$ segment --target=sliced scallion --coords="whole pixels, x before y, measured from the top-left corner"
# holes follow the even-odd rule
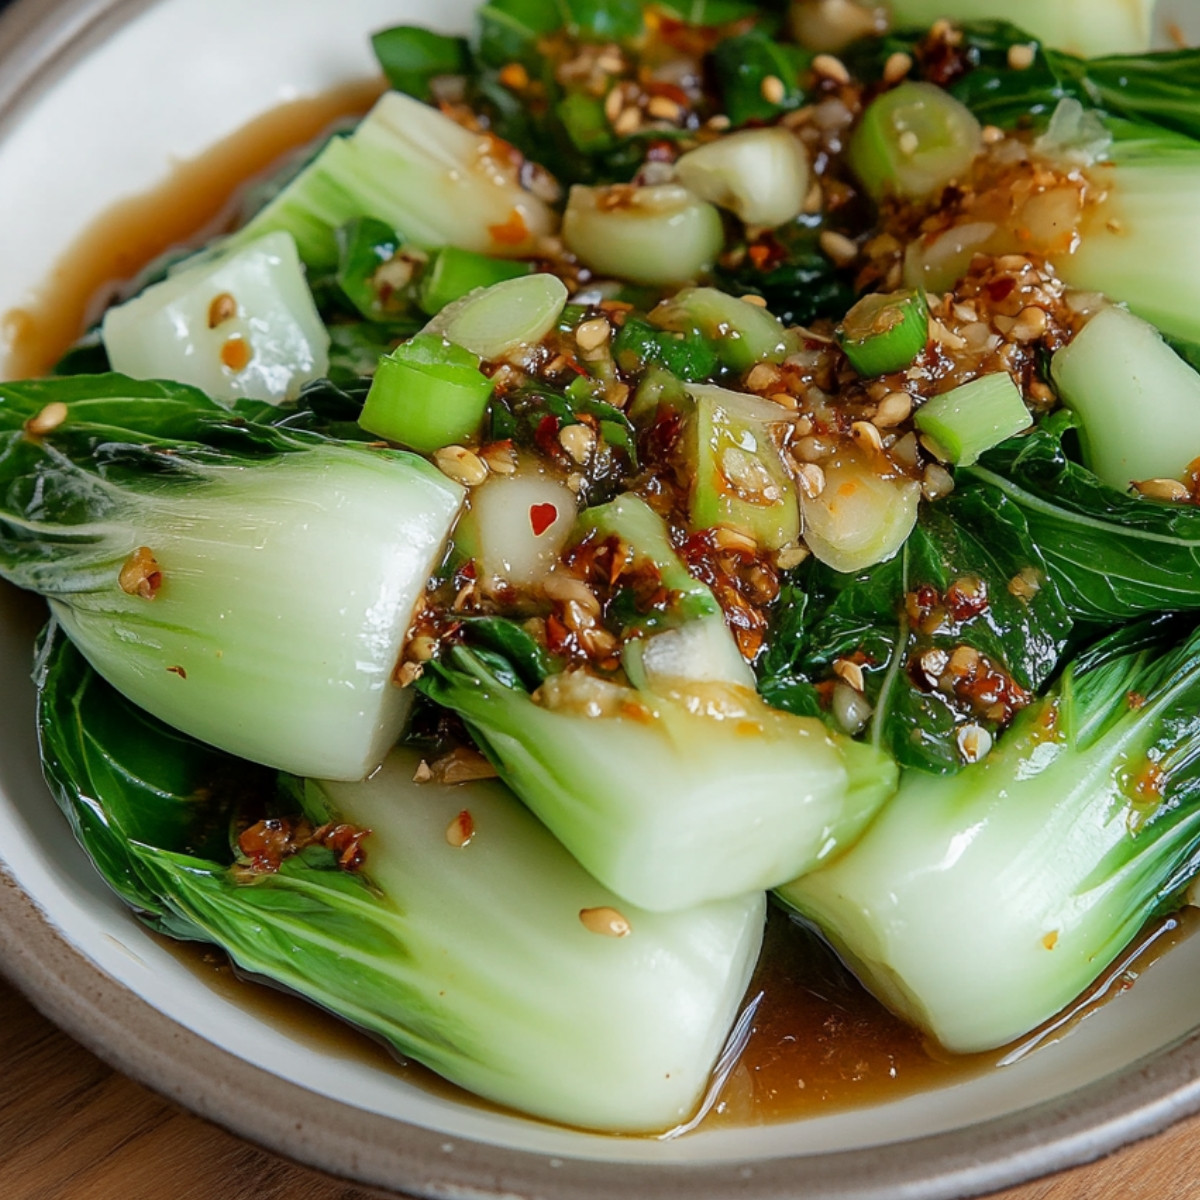
[[[448,305],[477,289],[526,275],[532,272],[533,266],[527,262],[499,259],[454,246],[444,246],[431,256],[420,286],[418,301],[423,311],[433,317]]]
[[[536,274],[508,280],[472,292],[444,308],[426,327],[425,333],[438,334],[488,361],[500,360],[520,347],[539,344],[558,322],[568,297],[567,288],[556,276]]]
[[[928,307],[923,289],[910,289],[891,293],[873,293],[864,297],[850,309],[838,330],[839,341],[852,366],[863,377],[874,377],[907,368],[924,349],[928,338]]]
[[[965,172],[982,148],[981,126],[967,107],[936,85],[925,83],[904,83],[876,98],[867,109],[849,142],[848,159],[861,183],[877,201],[889,193],[910,199],[928,199]]]
[[[725,240],[719,211],[678,184],[662,184],[657,186],[596,188],[577,185],[571,188],[561,232],[567,248],[596,273],[648,285],[678,284],[697,277],[712,265]]]
[[[435,335],[420,334],[381,359],[358,423],[369,432],[426,454],[472,437],[478,429],[494,384],[480,370],[476,355]]]
[[[980,455],[1012,436],[1030,427],[1032,420],[1019,389],[1006,371],[983,376],[927,401],[916,413],[914,422],[918,429],[929,436],[955,465],[965,466],[974,463]]]

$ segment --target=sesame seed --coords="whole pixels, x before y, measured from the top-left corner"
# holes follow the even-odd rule
[[[1046,312],[1039,307],[1029,306],[1021,311],[1010,331],[1009,337],[1019,342],[1026,343],[1037,340],[1046,333],[1048,326],[1048,318]]]
[[[1003,140],[1005,136],[1004,131],[999,127],[992,125],[988,125],[983,128],[982,133],[982,137],[985,145],[994,145]]]
[[[676,123],[682,116],[684,111],[681,105],[665,96],[652,96],[647,103],[647,113],[652,117]]]
[[[917,134],[912,130],[905,130],[900,136],[897,144],[900,151],[905,156],[910,157],[916,154],[920,147],[920,140]]]
[[[892,84],[897,83],[907,76],[913,65],[913,59],[906,52],[898,51],[889,56],[885,64],[883,72],[883,78],[886,83]]]
[[[873,423],[862,421],[854,421],[851,426],[851,436],[860,447],[870,452],[880,452],[883,448],[882,438],[878,429]]]
[[[730,118],[724,114],[716,114],[710,118],[706,123],[707,127],[717,131],[722,131],[728,129],[731,124]]]
[[[511,475],[516,472],[518,460],[516,449],[510,441],[502,441],[489,444],[481,449],[480,454],[491,472],[502,475]]]
[[[968,724],[961,727],[956,734],[956,740],[960,753],[966,763],[977,763],[987,755],[992,746],[993,739],[986,729],[976,724]]]
[[[783,547],[775,555],[774,564],[777,569],[783,571],[794,569],[803,563],[809,556],[809,550],[805,547],[796,545]]]
[[[631,134],[637,131],[641,125],[642,121],[641,113],[637,107],[631,106],[623,109],[613,123],[614,132],[623,136]]]
[[[741,296],[740,299],[744,302],[758,307],[767,308],[767,300],[762,296],[757,294],[749,293]]]
[[[845,85],[849,83],[851,78],[849,72],[841,60],[830,54],[819,54],[813,59],[812,66],[817,74],[840,85]]]
[[[1156,478],[1143,481],[1135,481],[1133,486],[1144,498],[1176,503],[1190,499],[1192,494],[1185,485],[1175,479]]]
[[[832,672],[856,691],[862,694],[865,690],[865,683],[863,670],[860,664],[848,659],[838,659],[833,663]]]
[[[118,576],[118,584],[126,594],[135,595],[147,600],[154,600],[162,581],[162,571],[153,553],[149,548],[143,546],[136,549],[124,562]]]
[[[35,437],[45,436],[61,426],[66,420],[69,414],[68,406],[59,400],[46,405],[36,414],[25,422],[24,427],[27,433]]]
[[[437,647],[436,639],[428,635],[418,635],[411,638],[405,650],[406,656],[411,660],[417,662],[426,662],[432,659]]]
[[[581,465],[587,462],[596,447],[597,437],[592,429],[582,424],[571,424],[561,429],[558,436],[559,443],[572,460]]]
[[[952,493],[954,489],[954,480],[952,475],[937,463],[931,463],[926,467],[923,477],[921,487],[924,498],[929,501],[940,499]]]
[[[611,327],[605,317],[598,317],[583,322],[575,329],[575,339],[578,346],[585,351],[595,350],[607,342],[611,334]]]
[[[563,603],[573,603],[592,616],[600,616],[602,609],[601,603],[595,594],[584,581],[573,576],[553,572],[543,581],[543,588],[548,598]]]
[[[402,689],[409,687],[419,679],[423,673],[423,665],[413,662],[405,662],[398,666],[393,676],[393,681]]]
[[[805,463],[799,466],[797,473],[799,483],[806,496],[810,499],[816,499],[824,492],[826,484],[826,478],[823,469],[815,463]]]
[[[627,937],[633,930],[627,918],[614,908],[605,906],[580,910],[579,918],[585,929],[598,935],[616,938]]]
[[[814,214],[820,212],[823,206],[824,195],[823,190],[819,182],[814,182],[810,187],[804,201],[803,211],[808,214]]]
[[[949,656],[943,649],[933,649],[923,653],[918,660],[922,672],[930,683],[935,686],[948,667]]]
[[[605,117],[611,124],[615,124],[624,106],[622,90],[619,86],[611,89],[606,96],[604,103],[604,109]]]
[[[746,377],[745,384],[750,391],[763,393],[775,391],[783,378],[777,368],[767,363],[758,363],[750,371]]]
[[[878,428],[891,428],[902,423],[910,416],[913,408],[912,399],[908,393],[899,391],[893,391],[884,396],[878,406],[873,422]]]
[[[210,330],[237,316],[237,303],[233,295],[227,292],[223,292],[214,297],[210,304],[208,312],[208,326]]]
[[[786,97],[786,89],[784,83],[778,76],[768,75],[761,81],[760,90],[762,98],[772,105],[781,105]]]
[[[714,527],[713,534],[713,542],[718,549],[753,556],[758,553],[758,545],[754,538],[740,530],[722,525]]]
[[[820,248],[825,255],[838,266],[848,266],[858,258],[858,245],[850,238],[837,232],[826,230],[821,233],[819,240]]]
[[[1030,600],[1041,590],[1041,577],[1040,572],[1033,568],[1025,568],[1008,581],[1007,590],[1018,599]]]
[[[445,841],[454,848],[464,848],[473,840],[476,831],[474,821],[469,811],[464,809],[453,818],[447,827],[445,833]]]
[[[1037,49],[1034,44],[1015,44],[1009,48],[1007,56],[1008,66],[1014,70],[1025,70],[1032,66],[1035,60]]]
[[[451,445],[437,450],[433,455],[435,464],[443,474],[466,487],[474,487],[484,482],[488,475],[488,468],[485,462],[475,453],[459,445]]]

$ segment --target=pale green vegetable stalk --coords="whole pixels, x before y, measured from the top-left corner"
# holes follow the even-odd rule
[[[327,373],[330,340],[308,287],[292,236],[275,231],[222,255],[190,260],[138,296],[106,311],[102,328],[105,349],[114,370],[141,379],[169,379],[199,387],[214,398],[229,403],[244,398],[279,403],[296,397],[302,385]]]
[[[678,180],[701,199],[732,211],[748,225],[774,227],[791,220],[801,213],[809,190],[810,168],[807,152],[798,138],[784,126],[736,131],[683,154],[674,166]]]
[[[349,138],[334,137],[309,166],[232,238],[235,245],[242,244],[268,231],[282,229],[294,235],[302,260],[311,268],[327,269],[337,265],[336,229],[355,217],[372,217],[390,224],[405,240],[426,246],[453,245],[486,254],[516,257],[533,251],[539,238],[557,229],[557,217],[544,202],[521,185],[517,169],[488,136],[467,130],[434,108],[394,91],[383,95]]]
[[[521,348],[539,344],[556,325],[568,298],[568,289],[556,276],[545,274],[536,274],[508,280],[476,290],[444,307],[426,326],[424,333],[439,335],[488,361],[501,360]]]
[[[1174,904],[1197,865],[1200,831],[1200,634],[1172,653],[1158,654],[1121,641],[1125,633],[1072,669],[1046,700],[1025,712],[985,759],[954,776],[937,777],[913,771],[858,844],[833,863],[778,890],[782,899],[817,925],[860,978],[882,1001],[956,1052],[969,1053],[1006,1044],[1052,1016],[1096,979],[1152,915]]]
[[[1154,0],[990,0],[888,0],[894,25],[929,25],[943,16],[958,22],[998,19],[1008,21],[1024,29],[1051,46],[1087,57],[1111,54],[1134,54],[1144,52],[1150,48]]]
[[[572,186],[563,220],[562,235],[567,248],[596,273],[648,285],[678,284],[694,279],[712,266],[724,243],[724,234],[720,216],[714,205],[704,202],[677,183],[640,187],[591,188],[580,185]]]
[[[1200,457],[1200,376],[1163,341],[1153,326],[1116,306],[1098,312],[1070,344],[1054,355],[1050,370],[1063,401],[1077,416],[1085,464],[1107,485],[1124,490],[1134,481],[1181,478],[1192,461]]]
[[[762,888],[809,869],[851,843],[894,785],[895,767],[884,754],[833,735],[817,720],[770,710],[747,684],[721,678],[735,651],[714,649],[711,639],[730,634],[711,620],[717,606],[703,586],[695,583],[666,621],[677,628],[644,637],[644,646],[624,651],[631,681],[627,686],[578,669],[547,677],[531,696],[491,657],[460,646],[427,668],[419,686],[433,699],[458,712],[508,784],[592,874],[626,901],[654,911],[672,911]],[[626,496],[620,510],[593,511],[590,524],[604,537],[618,536],[649,566],[663,545],[657,537],[645,552],[635,539],[643,520],[631,508],[660,523],[642,502]],[[703,636],[686,648],[703,657],[705,667],[674,674],[681,647],[678,640],[660,646],[656,637],[677,639],[693,620],[704,623]]]
[[[457,786],[414,782],[420,756],[400,750],[367,783],[337,784],[274,777],[174,733],[103,685],[64,638],[51,638],[39,670],[42,749],[48,779],[74,830],[109,883],[150,925],[171,936],[223,946],[241,969],[295,991],[482,1097],[549,1120],[611,1132],[651,1133],[674,1127],[692,1116],[739,1010],[761,940],[765,899],[760,892],[670,916],[647,913],[621,902],[589,876],[501,784],[488,780]],[[261,838],[263,816],[275,818],[274,834]],[[230,831],[247,831],[232,851]],[[271,846],[294,853],[273,860]]]
[[[1127,304],[1132,311],[1170,336],[1200,342],[1200,209],[1195,202],[1200,186],[1200,143],[1162,130],[1143,131],[1133,127],[1122,129],[1110,152],[1110,161],[1091,167],[1090,176],[1107,198],[1086,212],[1073,251],[1053,259],[1056,270],[1071,287],[1100,293]]]
[[[0,386],[0,574],[46,597],[62,626],[101,674],[127,696],[179,729],[245,758],[289,771],[335,778],[360,778],[376,766],[403,727],[412,697],[391,681],[413,613],[440,559],[464,490],[414,455],[259,426],[230,416],[192,388],[106,375]],[[31,438],[27,423],[39,416],[59,423]]]
[[[880,476],[874,465],[855,452],[845,451],[825,463],[818,471],[802,474],[799,495],[805,541],[815,558],[838,572],[853,573],[893,557],[904,545],[916,524],[921,496],[921,486],[910,478]]]

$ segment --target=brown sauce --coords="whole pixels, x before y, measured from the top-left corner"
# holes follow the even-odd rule
[[[1054,1042],[1130,987],[1155,960],[1186,937],[1200,920],[1194,909],[1152,922],[1090,989],[1060,1014],[1010,1046],[971,1056],[950,1055],[876,1001],[818,937],[772,908],[760,961],[747,995],[749,1033],[730,1072],[710,1094],[700,1116],[675,1132],[775,1123],[896,1100],[926,1090],[952,1085],[1017,1061],[1035,1049]],[[390,1072],[406,1082],[456,1102],[494,1111],[502,1111],[395,1053],[375,1037],[345,1023],[294,994],[259,979],[241,976],[217,948],[155,937],[210,990],[314,1051]]]
[[[365,80],[314,97],[295,100],[265,113],[199,156],[174,163],[161,187],[118,203],[91,223],[60,258],[30,304],[0,314],[0,347],[8,350],[3,379],[44,375],[144,267],[171,249],[204,240],[226,229],[237,210],[239,195],[249,182],[269,171],[284,157],[314,140],[344,119],[363,115],[383,89],[382,80]]]
[[[977,1056],[949,1056],[874,1000],[818,938],[773,909],[759,966],[749,990],[746,1044],[697,1123],[706,1128],[774,1122],[897,1099],[922,1090],[946,1086],[1012,1062],[1038,1046],[1054,1041],[1130,986],[1156,958],[1181,940],[1199,920],[1193,910],[1154,922],[1083,997],[1058,1016],[1012,1046]],[[121,203],[97,219],[64,255],[32,305],[0,316],[0,334],[10,342],[9,375],[44,374],[143,266],[173,247],[202,240],[226,227],[236,209],[239,192],[250,181],[345,117],[361,115],[379,94],[381,83],[372,81],[285,105],[259,118],[197,158],[177,164],[160,189]],[[210,947],[157,939],[209,989],[317,1051],[382,1069],[433,1093],[479,1107],[491,1107],[418,1065],[399,1058],[381,1042],[288,992],[238,975],[223,952]]]

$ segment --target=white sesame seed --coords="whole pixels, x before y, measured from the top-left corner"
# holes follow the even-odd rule
[[[893,391],[884,396],[880,402],[873,420],[874,424],[880,428],[891,428],[902,423],[910,416],[913,408],[912,399],[908,393],[899,391]]]
[[[1008,49],[1007,59],[1010,69],[1017,70],[1025,70],[1032,66],[1036,57],[1036,46],[1032,44],[1015,44]]]
[[[606,318],[602,317],[596,317],[583,322],[575,329],[575,339],[580,348],[587,352],[597,349],[607,341],[611,334],[611,328]]]
[[[559,443],[572,460],[581,465],[587,462],[595,448],[597,441],[596,433],[586,425],[572,424],[564,427],[558,434]]]
[[[878,452],[883,450],[882,438],[878,429],[874,424],[863,421],[854,421],[851,426],[851,436],[860,447],[870,452]]]
[[[603,906],[579,910],[579,918],[585,929],[598,935],[616,938],[627,937],[633,930],[627,918],[614,908]]]
[[[848,70],[841,60],[830,54],[817,54],[812,63],[813,70],[819,75],[840,85],[845,85],[849,83],[851,78]]]
[[[771,104],[776,105],[782,104],[786,96],[786,89],[782,80],[774,75],[768,75],[761,81],[760,92],[764,100]]]
[[[913,66],[913,59],[906,52],[898,51],[889,56],[885,64],[883,72],[883,78],[886,83],[892,84],[897,83],[907,75]]]
[[[851,238],[833,231],[827,230],[820,233],[819,244],[822,252],[838,266],[848,266],[856,260],[859,252],[858,245]]]
[[[960,753],[966,763],[977,763],[985,757],[991,749],[993,740],[989,732],[981,726],[974,724],[970,724],[960,727],[956,734],[956,740]]]
[[[452,445],[437,450],[433,455],[435,464],[446,476],[467,487],[474,487],[484,482],[488,475],[488,468],[485,462],[475,453],[460,445]]]
[[[1177,480],[1161,478],[1133,482],[1133,486],[1142,496],[1151,499],[1178,503],[1190,499],[1191,493],[1185,485]]]
[[[68,406],[60,401],[55,401],[46,405],[36,414],[25,422],[24,427],[27,433],[36,437],[45,436],[61,426],[66,420],[69,414]]]

